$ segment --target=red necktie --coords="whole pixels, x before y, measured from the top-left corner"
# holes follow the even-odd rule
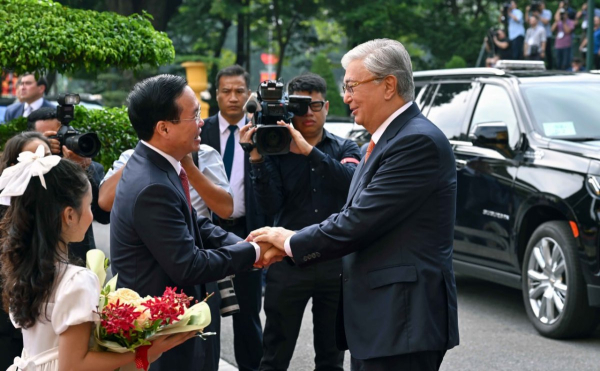
[[[179,178],[181,181],[187,201],[189,207],[191,212],[191,201],[189,189],[189,181],[185,170],[182,166],[180,173],[179,174]]]
[[[372,152],[375,146],[375,142],[372,140],[371,140],[367,148],[365,156],[365,163],[366,163]]]

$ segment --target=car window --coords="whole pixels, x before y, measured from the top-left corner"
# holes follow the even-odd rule
[[[446,84],[440,84],[436,92],[431,105],[427,117],[444,132],[448,139],[460,139],[464,115],[467,108],[469,95],[473,88],[473,83],[448,83]]]
[[[471,130],[477,124],[491,122],[503,122],[507,125],[509,145],[514,149],[519,140],[519,133],[516,115],[508,94],[504,88],[496,85],[486,84],[483,88],[478,100],[471,122]]]

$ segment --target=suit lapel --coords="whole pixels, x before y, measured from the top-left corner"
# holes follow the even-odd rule
[[[180,179],[174,168],[168,160],[158,153],[142,143],[140,141],[136,147],[135,152],[139,153],[144,157],[148,159],[151,163],[158,167],[166,173],[169,179],[175,188],[178,192],[187,206],[187,199]]]
[[[360,163],[355,172],[350,186],[350,190],[348,196],[346,206],[350,204],[356,193],[362,184],[367,181],[366,176],[367,174],[371,173],[371,168],[379,164],[381,154],[387,146],[389,141],[395,137],[410,120],[421,113],[421,112],[415,102],[405,111],[392,121],[375,146],[369,158],[369,162],[365,164],[364,158]]]
[[[206,121],[210,121],[207,126],[207,137],[208,143],[207,144],[217,150],[222,157],[219,131],[219,127],[218,116],[214,115]]]

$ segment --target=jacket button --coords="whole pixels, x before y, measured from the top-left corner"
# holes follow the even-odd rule
[[[348,282],[348,279],[346,278],[344,278],[344,282]]]

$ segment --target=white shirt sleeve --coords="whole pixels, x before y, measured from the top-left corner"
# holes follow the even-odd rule
[[[135,150],[131,149],[123,152],[117,160],[113,162],[113,167],[106,173],[104,178],[103,179],[100,184],[101,185],[108,179],[124,166],[125,166],[127,162],[131,157]]]
[[[99,303],[100,285],[98,278],[94,273],[87,269],[81,268],[69,277],[65,276],[58,288],[55,297],[55,302],[51,318],[51,323],[56,334],[59,335],[65,331],[71,326],[98,320],[97,309]],[[65,274],[69,274],[68,270]]]

